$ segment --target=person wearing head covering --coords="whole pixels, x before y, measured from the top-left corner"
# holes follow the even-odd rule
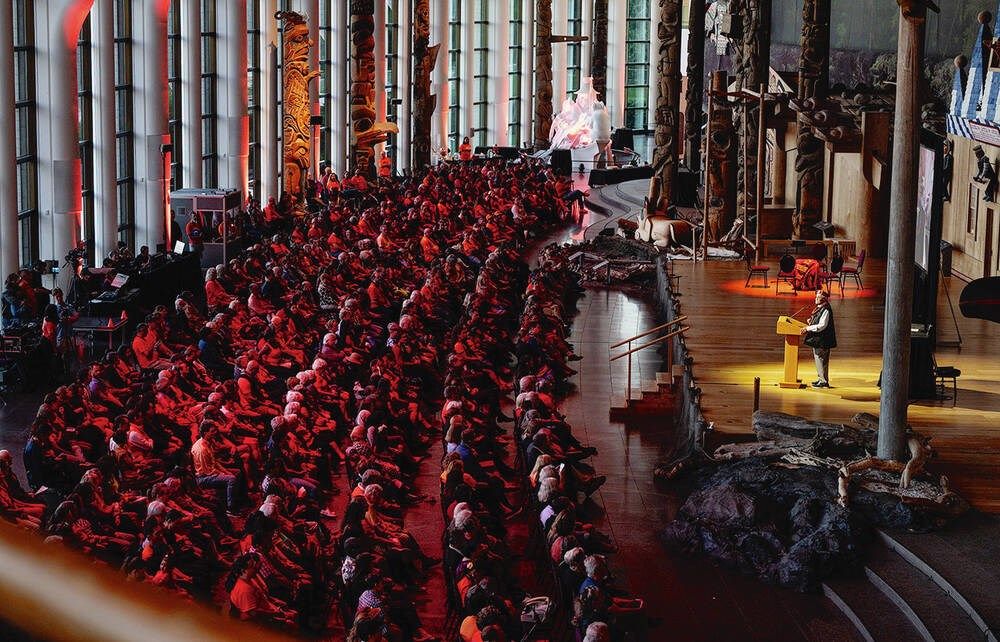
[[[811,384],[813,388],[829,388],[829,365],[830,351],[837,346],[835,326],[832,310],[829,303],[829,294],[822,290],[817,290],[815,300],[816,305],[809,319],[808,324],[800,331],[804,338],[804,344],[813,349],[818,379]]]

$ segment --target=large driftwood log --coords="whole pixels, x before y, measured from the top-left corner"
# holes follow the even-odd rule
[[[799,417],[778,412],[756,411],[753,416],[752,427],[758,439],[764,441],[769,440],[781,443],[801,443],[805,441],[814,441],[836,447],[855,447],[865,450],[874,450],[876,443],[876,432],[867,428],[809,420]]]

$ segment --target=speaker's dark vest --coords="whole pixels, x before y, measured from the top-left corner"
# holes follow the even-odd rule
[[[832,309],[828,304],[825,309],[829,311],[829,321],[825,329],[818,332],[807,332],[804,341],[805,345],[815,348],[824,348],[831,349],[837,347],[835,324]],[[815,324],[818,320],[822,310],[812,315],[809,321],[809,325]]]

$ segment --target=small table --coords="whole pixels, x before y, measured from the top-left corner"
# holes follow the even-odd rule
[[[116,318],[112,317],[80,317],[73,326],[73,330],[74,334],[89,334],[90,338],[90,347],[92,355],[95,341],[95,335],[103,333],[108,335],[108,350],[113,350],[114,346],[113,341],[114,333],[122,330],[126,323],[127,319]]]

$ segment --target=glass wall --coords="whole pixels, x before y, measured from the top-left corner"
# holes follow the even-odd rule
[[[33,0],[15,0],[12,4],[13,14],[14,86],[16,139],[16,165],[17,215],[20,222],[20,265],[27,265],[38,259],[37,161],[35,98]]]
[[[509,81],[508,128],[508,145],[516,147],[520,147],[522,139],[522,125],[521,121],[522,105],[523,59],[523,31],[524,27],[523,14],[523,6],[524,0],[510,0],[509,11],[509,43],[508,54],[509,58],[508,77]]]
[[[133,97],[132,22],[131,0],[115,0],[114,7],[115,77],[115,110],[116,154],[117,161],[116,180],[119,240],[125,242],[128,247],[134,247],[135,202],[133,169],[134,165]]]
[[[463,136],[461,132],[461,71],[462,7],[462,0],[450,0],[448,59],[449,103],[449,146],[452,151],[456,151]]]
[[[210,188],[218,187],[218,165],[217,128],[218,124],[217,103],[217,36],[216,25],[217,13],[215,0],[201,0],[201,43],[202,137],[203,187]]]
[[[648,113],[650,58],[650,0],[627,0],[625,87],[625,103],[624,124],[625,128],[640,130],[648,129]]]
[[[78,141],[81,164],[82,225],[81,230],[82,238],[87,240],[87,257],[90,264],[94,264],[94,246],[95,226],[93,152],[93,103],[91,37],[91,19],[89,15],[85,20],[78,36],[77,47],[77,62]],[[56,251],[64,251],[61,247]]]
[[[399,11],[399,0],[388,0],[386,10],[386,72],[385,76],[386,118],[389,123],[398,123],[401,97],[400,88],[400,69],[401,59],[399,51],[400,18]],[[389,134],[385,149],[393,163],[394,171],[398,166],[398,134]]]
[[[580,88],[581,76],[582,42],[571,42],[567,45],[567,94],[572,98]],[[581,36],[583,32],[582,0],[568,0],[567,11],[567,35],[576,36]]]
[[[178,2],[170,2],[167,23],[167,41],[168,125],[172,145],[171,160],[171,176],[170,189],[175,190],[183,187],[181,150],[182,146],[181,107],[181,47],[180,10]]]
[[[247,79],[249,146],[248,162],[249,188],[256,198],[260,199],[261,137],[261,70],[260,65],[262,34],[261,29],[261,0],[247,0],[247,58],[248,68]]]

